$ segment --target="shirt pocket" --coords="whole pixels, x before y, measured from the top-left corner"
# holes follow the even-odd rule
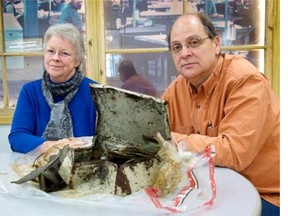
[[[195,133],[194,127],[192,126],[176,125],[174,129],[174,130],[171,131],[175,132],[188,135],[191,134]]]

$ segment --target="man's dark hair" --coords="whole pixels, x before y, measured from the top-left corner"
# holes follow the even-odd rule
[[[131,76],[136,74],[136,70],[132,61],[128,60],[122,60],[119,65],[118,71],[119,73],[123,73],[123,72],[127,74],[131,75]]]

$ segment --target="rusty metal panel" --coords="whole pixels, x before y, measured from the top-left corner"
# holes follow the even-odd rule
[[[165,140],[171,140],[171,136],[168,118],[167,104],[164,100],[157,98],[129,91],[109,86],[105,86],[96,84],[91,84],[91,90],[93,99],[98,111],[97,127],[96,134],[96,144],[105,142],[109,143],[114,142],[125,145],[143,148],[148,150],[156,145],[158,146],[158,142],[152,138],[158,131]]]

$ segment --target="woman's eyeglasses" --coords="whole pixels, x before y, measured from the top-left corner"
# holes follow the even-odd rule
[[[58,56],[61,58],[66,58],[71,56],[74,55],[65,51],[61,51],[57,52],[55,50],[51,49],[47,49],[46,51],[45,49],[45,54],[47,54],[49,56],[55,56],[58,52]]]

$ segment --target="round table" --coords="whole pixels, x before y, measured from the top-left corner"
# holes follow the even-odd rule
[[[0,209],[1,215],[8,215],[12,216],[17,215],[26,216],[37,215],[46,216],[67,215],[71,216],[96,215],[122,216],[121,215],[129,216],[130,215],[144,216],[160,215],[152,208],[148,208],[144,209],[140,206],[123,204],[115,202],[107,203],[88,203],[80,201],[76,199],[71,200],[59,199],[60,198],[53,200],[35,196],[21,197],[7,192],[5,188],[1,187],[1,181],[0,184]],[[259,195],[254,186],[245,178],[239,174],[227,168],[219,168],[215,167],[215,177],[217,190],[217,194],[213,206],[206,206],[189,212],[176,214],[178,215],[201,216],[226,216],[261,215],[261,200]],[[0,153],[0,179],[5,179],[6,174],[8,176],[11,171],[9,164],[22,154],[12,153]]]

